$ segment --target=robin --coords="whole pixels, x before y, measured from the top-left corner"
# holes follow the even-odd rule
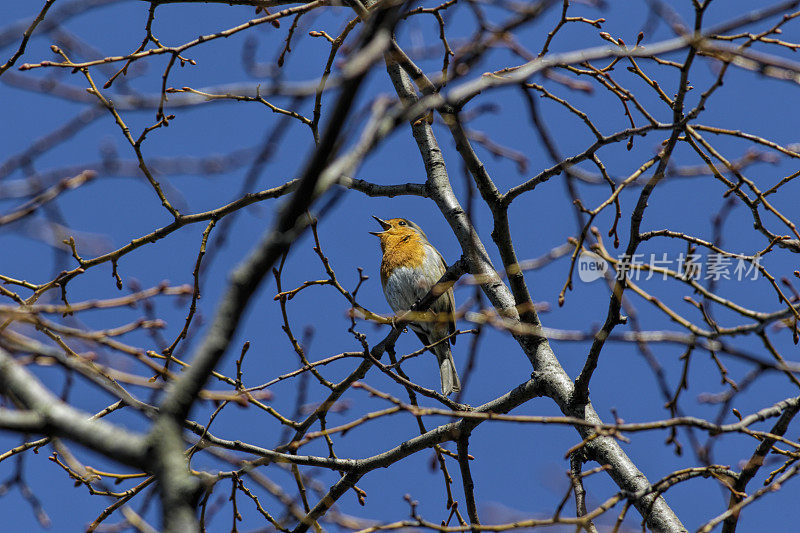
[[[379,237],[383,255],[380,271],[382,285],[385,296],[392,310],[397,314],[407,311],[417,301],[426,295],[446,271],[447,266],[442,256],[430,243],[421,228],[407,219],[396,218],[386,221],[373,216],[384,231],[370,233]],[[426,347],[436,343],[455,331],[455,304],[453,291],[451,287],[430,306],[429,311],[433,316],[429,319],[408,324]],[[431,348],[439,363],[442,393],[446,396],[460,390],[460,383],[449,344],[444,340]],[[455,344],[456,336],[448,341]]]

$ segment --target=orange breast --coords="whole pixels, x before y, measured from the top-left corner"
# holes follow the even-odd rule
[[[380,271],[382,283],[385,284],[388,277],[396,268],[405,266],[406,267],[415,268],[422,265],[424,257],[424,248],[420,239],[415,233],[411,232],[408,234],[402,235],[397,235],[385,234],[381,236],[381,242],[383,250],[383,257]]]

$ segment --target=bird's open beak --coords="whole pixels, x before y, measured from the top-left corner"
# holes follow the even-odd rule
[[[385,231],[392,227],[389,223],[373,215],[373,217],[381,226],[384,231]],[[369,233],[376,236],[380,236],[382,232],[367,232]]]

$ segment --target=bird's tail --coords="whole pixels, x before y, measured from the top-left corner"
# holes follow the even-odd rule
[[[450,347],[446,341],[434,347],[433,350],[437,358],[440,370],[441,386],[442,394],[447,396],[454,392],[459,392],[461,388],[460,382]]]

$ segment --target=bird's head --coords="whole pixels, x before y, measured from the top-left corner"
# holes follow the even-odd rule
[[[373,217],[380,225],[383,231],[377,232],[368,232],[371,234],[380,237],[382,241],[387,238],[397,237],[401,238],[410,235],[418,235],[427,241],[427,237],[419,226],[407,219],[401,218],[395,218],[387,220],[383,220],[374,216]]]

